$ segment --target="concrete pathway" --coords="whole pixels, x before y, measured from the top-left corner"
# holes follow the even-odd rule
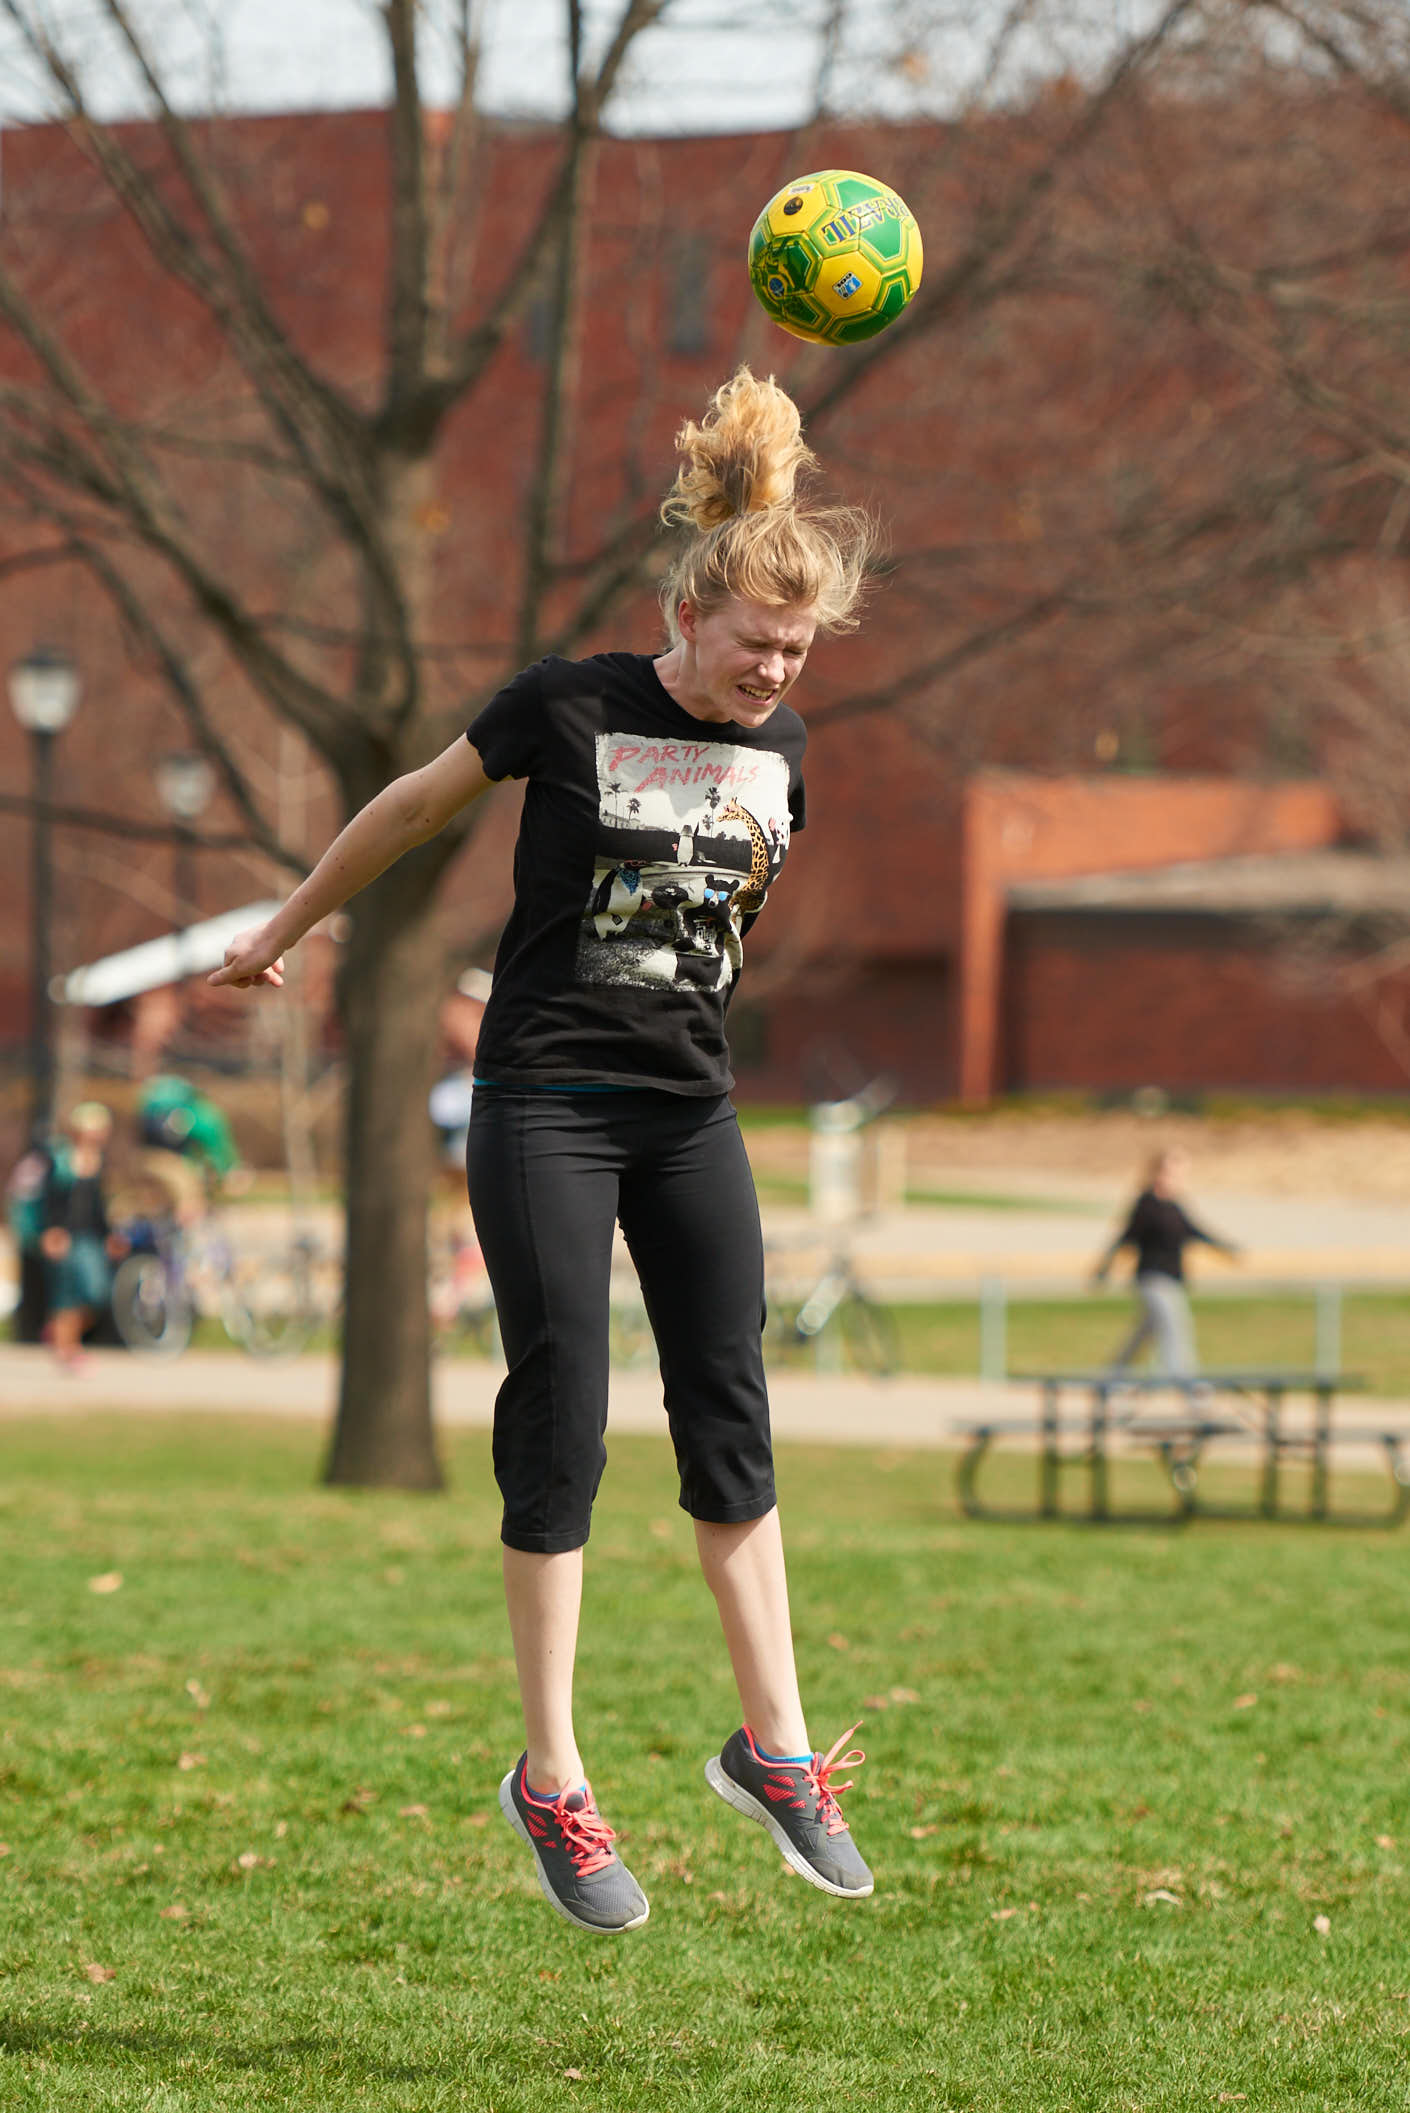
[[[868,1282],[894,1295],[932,1295],[944,1287],[963,1294],[985,1276],[999,1276],[1013,1287],[1028,1283],[1071,1288],[1082,1282],[1119,1225],[1124,1197],[1111,1197],[1109,1210],[1070,1191],[1044,1200],[1042,1208],[1025,1208],[1021,1198],[995,1206],[913,1206],[863,1219],[852,1239],[858,1267]],[[1204,1287],[1234,1290],[1260,1283],[1312,1284],[1321,1281],[1410,1283],[1410,1209],[1385,1203],[1338,1204],[1322,1200],[1228,1196],[1196,1211],[1197,1220],[1244,1250],[1236,1267],[1197,1247],[1188,1255],[1192,1276]],[[797,1249],[819,1259],[830,1240],[803,1209],[774,1208],[765,1212],[766,1233],[779,1266],[792,1265]]]
[[[0,1344],[0,1414],[117,1412],[134,1413],[238,1413],[328,1421],[336,1402],[337,1364],[331,1356],[314,1355],[288,1360],[259,1360],[234,1352],[191,1352],[177,1359],[146,1358],[119,1351],[98,1352],[81,1375],[66,1373],[42,1351]],[[769,1385],[777,1440],[927,1450],[957,1447],[967,1424],[994,1419],[1032,1420],[1037,1400],[1032,1385],[986,1385],[977,1380],[905,1377],[886,1381],[790,1373],[774,1375]],[[488,1427],[503,1368],[478,1359],[445,1359],[437,1366],[434,1387],[436,1417],[445,1427]],[[666,1435],[660,1381],[653,1371],[615,1373],[609,1418],[612,1431]],[[1352,1428],[1410,1429],[1410,1404],[1349,1396],[1336,1412]],[[1347,1468],[1380,1466],[1378,1448],[1346,1445],[1336,1455]],[[1253,1437],[1247,1447],[1221,1443],[1220,1458],[1254,1457]],[[1303,1404],[1290,1403],[1284,1421],[1295,1430],[1305,1413]]]
[[[1129,1194],[1094,1181],[1032,1177],[1016,1188],[1014,1178],[965,1176],[963,1193],[990,1199],[942,1206],[911,1206],[875,1214],[836,1234],[819,1225],[805,1208],[765,1204],[763,1215],[772,1280],[785,1288],[808,1288],[834,1253],[850,1245],[859,1275],[877,1295],[893,1298],[974,1297],[984,1278],[1001,1278],[1009,1291],[1077,1292],[1113,1231]],[[1235,1292],[1267,1285],[1312,1286],[1322,1282],[1410,1286],[1410,1208],[1388,1203],[1227,1195],[1198,1206],[1197,1216],[1244,1250],[1236,1267],[1196,1247],[1188,1256],[1192,1276],[1202,1288]],[[283,1208],[244,1204],[227,1212],[228,1231],[242,1254],[286,1248],[292,1224]],[[332,1204],[315,1208],[304,1221],[331,1273],[343,1242],[341,1217]],[[7,1312],[14,1294],[14,1264],[9,1242],[0,1239],[0,1313]],[[631,1274],[624,1248],[617,1258],[624,1279]]]

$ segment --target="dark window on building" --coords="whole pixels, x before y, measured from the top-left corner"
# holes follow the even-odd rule
[[[547,360],[551,346],[554,317],[554,305],[549,294],[542,293],[533,297],[526,309],[523,327],[525,355],[531,361],[540,365]]]
[[[713,246],[705,235],[689,234],[674,249],[669,293],[668,348],[676,356],[697,356],[709,351],[712,340],[712,310]]]

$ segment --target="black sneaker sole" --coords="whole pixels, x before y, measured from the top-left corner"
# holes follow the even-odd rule
[[[712,1755],[704,1764],[705,1777],[710,1787],[736,1811],[767,1828],[790,1867],[816,1888],[836,1897],[855,1899],[868,1897],[874,1890],[874,1881],[869,1879],[865,1886],[851,1887],[839,1886],[819,1873],[797,1847],[771,1812],[749,1792],[729,1777],[717,1755]]]
[[[605,1925],[581,1919],[556,1894],[540,1857],[537,1845],[525,1826],[513,1800],[512,1788],[516,1771],[512,1769],[500,1783],[499,1804],[504,1817],[533,1853],[536,1871],[541,1889],[550,1906],[569,1924],[588,1933],[610,1937],[641,1927],[649,1917],[649,1903],[644,1902],[641,1913],[623,1924]]]

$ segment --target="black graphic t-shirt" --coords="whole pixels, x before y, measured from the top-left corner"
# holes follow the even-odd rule
[[[741,943],[804,820],[802,721],[784,704],[758,730],[693,718],[662,687],[650,656],[609,652],[576,663],[550,657],[521,672],[487,704],[467,730],[490,779],[528,779],[515,860],[515,904],[502,938],[476,1056],[476,1072],[503,1085],[599,1084],[657,1088],[696,1097],[718,1095],[732,1087],[724,1014],[742,962]]]

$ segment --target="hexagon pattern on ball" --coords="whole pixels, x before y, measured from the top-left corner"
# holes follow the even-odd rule
[[[914,216],[892,187],[856,171],[831,169],[796,178],[779,190],[760,215],[749,238],[749,269],[755,293],[772,320],[795,336],[813,342],[845,345],[871,338],[901,315],[921,282],[923,242]]]

